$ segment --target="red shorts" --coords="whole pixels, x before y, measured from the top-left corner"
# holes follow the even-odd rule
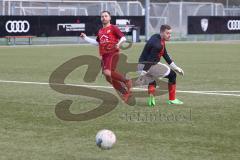
[[[102,57],[102,69],[105,70],[107,69],[112,71],[116,70],[117,65],[119,58],[119,53],[113,53],[115,54],[110,53],[108,54],[104,54]]]

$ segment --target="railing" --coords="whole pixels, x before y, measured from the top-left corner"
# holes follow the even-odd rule
[[[1,11],[1,15],[57,15],[99,15],[99,14],[102,10],[106,10],[110,11],[112,15],[117,15],[121,16],[128,15],[135,15],[137,16],[144,15],[144,9],[141,3],[137,1],[118,2],[116,1],[79,1],[57,0],[2,0],[0,5]]]

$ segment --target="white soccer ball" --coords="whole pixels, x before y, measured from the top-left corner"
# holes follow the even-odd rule
[[[102,129],[104,130],[101,130],[97,133],[96,138],[96,142],[97,146],[103,149],[111,149],[116,142],[116,138],[115,134],[111,131],[106,129]]]

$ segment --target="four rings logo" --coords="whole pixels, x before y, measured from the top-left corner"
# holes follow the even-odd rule
[[[240,30],[240,20],[229,20],[227,24],[228,29],[231,30]]]
[[[15,21],[17,20],[9,21],[11,20],[7,21],[5,27],[7,32],[12,33],[25,33],[29,31],[30,27],[30,25],[28,21],[25,20],[21,21],[23,20]]]

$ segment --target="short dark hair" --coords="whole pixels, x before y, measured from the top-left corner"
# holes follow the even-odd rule
[[[172,27],[166,24],[165,25],[161,25],[160,30],[160,32],[164,32],[166,30],[170,30],[171,28]]]
[[[102,13],[100,15],[103,13],[108,13],[110,17],[111,15],[111,13],[109,11],[105,10],[100,12]]]

